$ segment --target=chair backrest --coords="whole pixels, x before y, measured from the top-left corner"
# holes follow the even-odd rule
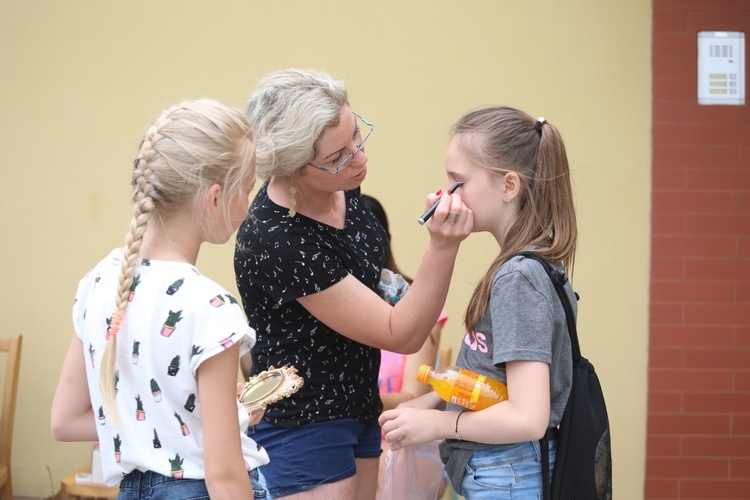
[[[451,365],[452,353],[452,347],[444,347],[440,349],[439,356],[439,366],[440,368]]]
[[[10,465],[16,400],[20,365],[22,339],[22,335],[14,335],[8,338],[0,338],[0,352],[8,352],[5,376],[2,381],[4,385],[2,407],[0,415],[0,466],[7,466],[7,479],[4,486],[0,490],[4,492],[1,498],[12,498]]]

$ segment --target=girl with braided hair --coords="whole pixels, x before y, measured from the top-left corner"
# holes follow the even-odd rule
[[[262,413],[250,417],[236,398],[239,358],[255,344],[255,337],[237,300],[221,286],[201,274],[195,266],[202,243],[225,244],[245,217],[255,178],[255,144],[248,121],[238,110],[212,100],[187,101],[163,111],[142,138],[133,173],[132,216],[124,247],[113,250],[80,281],[73,309],[74,334],[66,357],[52,406],[52,437],[62,441],[100,441],[104,482],[111,486],[120,484],[119,499],[242,498],[252,498],[258,467],[268,462],[267,453],[242,431],[260,420]]]
[[[470,112],[457,122],[444,159],[449,182],[462,181],[463,199],[474,215],[473,232],[489,232],[498,243],[498,254],[475,288],[464,317],[466,331],[456,365],[506,383],[509,399],[479,411],[469,411],[449,401],[445,412],[435,409],[445,404],[434,391],[383,413],[379,419],[392,450],[438,439],[445,440],[440,447],[446,473],[455,491],[469,499],[542,499],[541,439],[549,429],[549,459],[552,472],[556,455],[556,431],[567,402],[572,382],[572,357],[565,312],[553,285],[541,264],[518,253],[535,252],[559,271],[572,270],[577,240],[577,228],[569,168],[563,140],[557,128],[543,118],[536,119],[521,110],[508,107],[491,107]],[[573,290],[568,280],[564,286],[574,310],[578,311]]]

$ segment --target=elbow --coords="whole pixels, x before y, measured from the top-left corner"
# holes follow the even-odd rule
[[[538,440],[542,439],[545,435],[547,431],[549,424],[549,417],[543,419],[535,420],[531,422],[527,430],[530,440]]]
[[[71,441],[68,435],[66,426],[64,424],[60,419],[58,419],[53,415],[51,422],[50,429],[52,438],[57,441],[63,441],[61,442]]]

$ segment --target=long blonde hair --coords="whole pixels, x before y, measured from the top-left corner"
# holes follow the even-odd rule
[[[518,212],[506,231],[500,252],[474,290],[464,317],[466,328],[470,335],[483,315],[488,303],[494,274],[508,258],[530,246],[542,247],[537,252],[550,262],[560,262],[571,274],[574,265],[577,236],[577,226],[568,161],[563,140],[557,128],[544,119],[536,119],[524,112],[510,107],[490,107],[468,113],[454,125],[452,133],[463,153],[476,165],[499,175],[516,171],[521,181]]]
[[[132,202],[133,215],[125,243],[113,315],[108,319],[107,340],[102,362],[99,383],[104,408],[109,418],[118,427],[120,423],[115,405],[117,333],[123,320],[144,234],[151,218],[186,208],[214,184],[221,185],[229,199],[242,187],[242,182],[251,167],[254,156],[255,146],[248,121],[240,111],[218,101],[204,99],[184,102],[164,110],[144,134],[134,164]],[[230,216],[225,212],[226,220]]]

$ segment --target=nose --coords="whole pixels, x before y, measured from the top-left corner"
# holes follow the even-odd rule
[[[364,146],[358,150],[351,159],[349,163],[354,164],[352,165],[360,166],[367,163],[368,158],[365,152]]]

